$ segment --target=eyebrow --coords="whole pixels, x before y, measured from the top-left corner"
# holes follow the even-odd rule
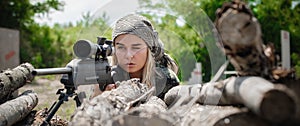
[[[116,41],[116,45],[124,45],[124,44],[117,42]]]
[[[133,44],[130,46],[141,46],[143,44],[140,43],[136,43],[138,44]],[[124,45],[124,44],[117,42],[116,45]]]
[[[139,43],[137,44],[132,44],[132,46],[139,46],[143,45]]]

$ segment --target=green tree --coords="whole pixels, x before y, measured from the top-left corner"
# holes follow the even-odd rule
[[[61,31],[55,30],[47,26],[41,26],[38,24],[30,24],[26,29],[22,29],[21,32],[22,32],[21,37],[21,62],[29,62],[33,64],[34,66],[38,68],[43,67],[55,67],[59,66],[66,61],[64,59],[68,57],[65,52],[62,45],[64,40],[64,36],[62,36]]]
[[[197,33],[191,30],[190,31],[187,25],[181,26],[176,23],[177,18],[176,16],[167,14],[160,18],[158,16],[159,15],[155,15],[143,14],[146,16],[150,19],[151,19],[155,26],[154,26],[158,32],[161,40],[164,44],[165,48],[165,51],[169,54],[175,59],[179,66],[179,77],[182,81],[186,81],[189,79],[191,71],[195,68],[196,58],[193,52],[194,47],[189,45],[189,43],[194,42],[195,39],[197,39]],[[155,19],[161,19],[158,21]]]
[[[257,18],[261,25],[263,35],[262,37],[265,43],[271,42],[275,44],[277,54],[280,54],[281,50],[280,41],[280,30],[285,30],[290,32],[291,44],[291,54],[295,57],[299,57],[300,51],[299,47],[300,45],[299,41],[300,35],[300,27],[298,27],[300,20],[300,4],[296,5],[291,4],[296,1],[288,0],[279,0],[275,1],[271,0],[245,0],[245,1],[253,11],[254,14]],[[216,17],[215,13],[218,8],[221,8],[224,2],[230,2],[231,0],[172,0],[166,0],[160,3],[154,3],[149,0],[140,0],[140,4],[145,8],[160,9],[167,8],[168,12],[180,17],[181,15],[189,26],[191,27],[183,30],[187,31],[194,28],[197,31],[202,31],[199,29],[205,29],[205,27],[197,27],[200,26],[207,26],[200,24],[205,22],[209,25],[208,21],[204,21],[204,19],[199,19],[205,16],[199,16],[205,13],[210,18],[213,23]],[[204,62],[209,64],[203,64],[204,68],[203,72],[205,73],[204,77],[206,81],[211,77],[208,71],[215,72],[215,70],[211,70],[207,68],[211,63],[206,60],[200,60],[203,59],[207,59],[209,54],[198,53],[205,48],[200,46],[201,50],[199,47],[203,41],[190,38],[192,39],[187,41],[194,47],[193,51],[196,56],[198,62]],[[292,58],[292,65],[299,69],[299,63],[298,58]],[[205,38],[201,38],[204,42],[208,40],[213,41],[215,40],[210,40],[204,37]],[[206,47],[211,44],[205,43]],[[176,32],[180,29],[174,29]],[[185,34],[184,36],[189,36]],[[201,33],[203,35],[204,32]]]
[[[271,42],[275,44],[277,54],[279,54],[280,56],[281,50],[281,44],[280,31],[283,30],[290,32],[290,43],[291,55],[296,55],[300,56],[300,48],[299,50],[300,45],[299,40],[300,42],[300,29],[299,25],[300,21],[300,6],[299,4],[293,7],[293,1],[291,0],[279,0],[275,1],[267,0],[260,0],[262,1],[257,1],[256,4],[250,6],[254,12],[255,15],[258,19],[261,25],[263,36],[264,42]],[[292,66],[299,68],[299,58],[292,58]]]
[[[95,43],[97,42],[97,37],[106,37],[107,39],[111,39],[111,32],[112,30],[107,23],[108,19],[105,14],[100,17],[95,18],[90,15],[88,12],[87,14],[82,16],[85,17],[81,20],[76,22],[76,24],[62,25],[56,24],[53,28],[54,31],[58,31],[62,34],[59,34],[64,38],[63,43],[64,50],[65,50],[69,57],[68,58],[64,63],[66,63],[72,59],[72,58],[76,58],[73,55],[73,48],[74,43],[80,39],[85,39]]]
[[[31,24],[34,23],[34,16],[38,16],[38,15],[42,16],[45,15],[51,11],[52,9],[57,10],[61,10],[63,6],[63,3],[60,3],[59,0],[47,0],[43,2],[38,2],[34,4],[29,1],[31,0],[21,0],[23,1],[15,0],[1,0],[0,3],[1,7],[0,10],[1,14],[0,19],[0,27],[4,27],[13,29],[17,29],[19,30],[26,27]]]
[[[58,66],[62,61],[61,59],[65,57],[64,52],[61,48],[61,42],[63,37],[58,33],[47,26],[42,26],[34,22],[34,16],[45,16],[52,10],[58,10],[62,9],[63,5],[59,0],[47,0],[43,2],[31,3],[30,0],[24,0],[20,1],[16,0],[2,0],[0,3],[1,7],[0,10],[1,14],[0,19],[0,27],[15,29],[20,31],[20,50],[21,62],[29,62],[33,64],[36,68],[43,67],[49,67]]]
[[[200,3],[197,1],[189,1],[185,0],[181,1],[177,0],[167,0],[162,3],[153,3],[149,1],[145,0],[141,0],[140,3],[144,8],[151,8],[156,10],[165,12],[165,14],[150,13],[156,22],[157,20],[158,28],[163,30],[167,29],[177,35],[179,37],[169,37],[167,41],[169,41],[172,49],[170,49],[171,54],[176,58],[179,63],[181,69],[182,81],[187,81],[190,76],[190,74],[195,66],[194,62],[201,62],[202,64],[203,81],[206,82],[210,80],[212,75],[214,75],[221,64],[225,62],[225,58],[217,47],[218,41],[214,33],[214,27],[213,23],[203,10],[200,7]],[[180,41],[179,48],[174,48],[174,44],[176,41]],[[183,24],[179,24],[177,20],[182,20]],[[168,35],[163,34],[159,37],[163,38]]]

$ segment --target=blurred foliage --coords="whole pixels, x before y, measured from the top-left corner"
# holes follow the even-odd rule
[[[56,67],[61,67],[66,65],[73,57],[73,52],[72,48],[74,43],[79,39],[86,38],[84,39],[89,39],[94,42],[96,42],[96,38],[99,34],[108,29],[108,27],[105,22],[107,18],[105,15],[99,19],[92,20],[90,14],[83,15],[84,19],[78,22],[74,25],[70,23],[69,25],[61,24],[57,24],[52,27],[46,25],[42,25],[33,21],[36,16],[41,18],[46,17],[48,13],[54,10],[63,10],[64,3],[58,0],[46,0],[42,2],[33,2],[29,0],[1,0],[0,3],[1,7],[0,10],[1,14],[0,19],[0,27],[2,27],[19,30],[20,32],[20,50],[21,62],[28,62],[32,64],[35,68]]]
[[[36,68],[51,67],[60,67],[66,65],[73,57],[72,45],[79,39],[87,39],[96,43],[96,36],[103,36],[110,39],[111,33],[111,27],[107,25],[109,15],[104,14],[100,17],[95,19],[88,13],[83,16],[83,20],[79,21],[75,24],[57,24],[52,27],[45,25],[38,24],[34,21],[34,17],[46,17],[48,13],[54,10],[63,10],[64,3],[58,0],[46,0],[42,2],[30,2],[30,0],[1,0],[0,3],[1,6],[0,27],[15,29],[20,30],[21,54],[21,62],[31,62]],[[213,37],[213,29],[212,25],[215,18],[215,13],[217,9],[221,7],[224,2],[228,2],[231,0],[166,0],[162,1],[144,0],[139,0],[140,8],[151,10],[158,10],[158,12],[150,13],[144,12],[144,15],[150,18],[154,22],[162,40],[165,44],[166,50],[179,63],[180,67],[185,69],[180,69],[180,78],[185,81],[189,78],[191,72],[194,67],[196,62],[201,62],[202,66],[203,82],[209,81],[211,77],[224,60],[223,56],[220,55],[218,51],[210,51],[216,50],[216,37]],[[254,14],[260,22],[263,34],[263,39],[265,43],[270,42],[274,43],[277,53],[280,54],[280,30],[285,30],[290,32],[291,43],[292,65],[296,69],[299,77],[299,60],[300,48],[296,48],[300,46],[300,27],[298,27],[300,20],[300,4],[297,5],[291,4],[295,1],[287,0],[246,0],[250,8],[252,9]]]
[[[292,58],[296,56],[300,57],[299,56],[300,52],[299,46],[300,48],[300,26],[299,28],[300,22],[300,7],[299,0],[297,4],[292,4],[296,2],[298,1],[287,0],[279,0],[275,1],[269,0],[263,0],[259,1],[257,0],[253,2],[250,6],[254,12],[255,15],[259,21],[261,25],[263,36],[264,42],[270,42],[274,43],[276,49],[276,53],[280,56],[281,52],[281,30],[284,30],[289,32],[290,36],[290,44],[291,62],[291,66],[295,68],[296,72],[296,76],[300,77],[300,58]]]
[[[300,54],[292,53],[291,56],[292,61],[297,61],[293,64],[295,64],[295,67],[294,68],[296,72],[296,79],[300,79]]]
[[[296,0],[295,1],[291,0],[275,0],[277,1],[271,0],[245,0],[245,1],[253,12],[255,16],[258,20],[260,22],[261,28],[263,35],[262,37],[265,44],[269,43],[273,43],[275,46],[275,53],[279,56],[281,56],[281,30],[289,31],[290,35],[290,51],[291,55],[300,55],[300,48],[299,50],[300,45],[299,40],[300,42],[300,29],[299,25],[300,21],[300,2]],[[201,6],[213,21],[215,18],[214,13],[217,8],[221,6],[223,2],[227,2],[230,0],[219,0],[215,1],[207,0],[201,0],[202,5]],[[297,76],[300,76],[300,72],[299,68],[300,66],[299,62],[300,58],[295,58],[291,57],[291,64],[296,70]]]
[[[300,53],[300,49],[298,48],[300,45],[299,40],[300,42],[300,27],[298,27],[300,22],[300,5],[298,5],[292,8],[292,0],[279,0],[275,1],[269,0],[263,0],[261,1],[257,1],[257,2],[254,6],[253,4],[250,6],[254,12],[255,15],[258,19],[261,24],[261,26],[263,33],[263,39],[267,42],[272,42],[275,44],[276,50],[280,53],[281,46],[280,41],[281,40],[280,35],[280,30],[285,30],[289,32],[290,32],[290,37],[291,41],[290,45],[291,49],[291,53]]]
[[[34,16],[42,16],[48,14],[52,10],[61,10],[63,6],[63,3],[61,3],[57,0],[47,0],[43,2],[39,2],[33,3],[29,0],[21,0],[23,1],[15,0],[1,0],[0,4],[1,6],[0,10],[1,14],[0,19],[0,27],[2,27],[19,30],[20,32],[20,50],[21,62],[28,62],[32,63],[35,67],[39,67],[54,66],[63,62],[62,58],[65,57],[64,51],[61,49],[63,42],[62,37],[59,32],[52,29],[48,26],[41,26],[34,22]]]
[[[195,31],[189,30],[191,26],[185,25],[181,26],[176,23],[177,17],[173,15],[167,14],[162,17],[158,16],[161,14],[156,15],[142,14],[152,20],[153,24],[155,28],[158,32],[161,40],[164,44],[165,48],[165,51],[176,61],[179,66],[179,79],[183,81],[187,81],[190,77],[191,73],[195,67],[196,60],[196,56],[194,54],[193,50],[195,50],[200,51],[196,54],[207,53],[207,51],[205,50],[196,50],[198,49],[202,49],[195,46],[194,46],[197,41],[200,41]],[[160,19],[159,21],[155,19]],[[201,51],[205,51],[206,52],[201,52]],[[199,57],[197,58],[201,58],[203,57]]]
[[[300,55],[300,42],[300,27],[298,27],[300,20],[300,4],[294,4],[298,1],[286,0],[279,0],[275,1],[271,0],[245,0],[245,1],[253,12],[255,16],[258,20],[260,22],[263,35],[262,37],[266,45],[268,42],[274,43],[276,52],[279,57],[281,53],[281,44],[280,31],[283,30],[290,32],[290,36],[291,42],[290,44],[292,57],[292,66],[296,69],[297,76],[299,76],[300,70],[299,62],[300,58],[293,58]],[[216,17],[215,13],[218,8],[221,8],[224,2],[229,2],[232,0],[166,0],[163,2],[154,2],[150,0],[140,0],[140,5],[145,8],[152,9],[158,9],[168,8],[169,14],[176,15],[177,17],[181,17],[186,21],[186,25],[190,25],[190,27],[181,27],[173,28],[174,32],[186,32],[186,34],[182,34],[181,38],[184,38],[191,48],[193,48],[193,52],[196,57],[197,62],[202,62],[204,78],[204,82],[210,80],[211,76],[215,71],[210,68],[215,62],[207,60],[210,53],[203,53],[203,50],[207,50],[209,44],[205,43],[208,39],[201,37],[199,38],[205,41],[194,39],[198,37],[196,36],[189,38],[192,35],[188,32],[195,29],[196,33],[205,28],[196,27],[199,26],[205,26],[209,25],[209,22],[204,20],[198,19],[206,16],[200,16],[206,13],[213,23]],[[200,46],[204,41],[205,47]],[[172,23],[167,23],[168,26]],[[205,25],[201,25],[202,22]],[[165,15],[166,17],[169,15]]]
[[[34,24],[34,16],[41,16],[45,15],[51,11],[52,10],[61,10],[63,6],[63,3],[60,3],[59,0],[46,0],[43,2],[31,3],[31,1],[29,0],[21,0],[23,1],[17,0],[1,0],[0,3],[1,7],[0,10],[1,14],[0,19],[0,27],[2,27],[21,30],[28,27],[29,25]]]
[[[200,3],[195,1],[196,3],[192,1],[188,0],[167,0],[164,2],[160,2],[154,3],[148,0],[139,0],[142,7],[150,10],[157,9],[159,13],[151,13],[152,18],[158,24],[156,27],[160,34],[161,39],[164,39],[164,36],[169,36],[165,33],[171,34],[175,34],[177,37],[170,37],[165,41],[163,41],[167,49],[169,45],[170,47],[169,52],[176,60],[180,67],[180,72],[181,81],[187,81],[191,77],[191,73],[195,67],[195,62],[201,62],[202,66],[202,70],[203,82],[208,82],[222,64],[225,62],[226,58],[221,51],[217,46],[218,40],[214,34],[214,25],[206,13],[200,7]],[[168,30],[167,32],[163,32],[159,31],[161,29],[164,31]]]
[[[32,63],[35,67],[49,67],[56,66],[64,62],[64,59],[66,56],[63,46],[64,36],[62,36],[61,31],[51,29],[50,27],[46,26],[41,26],[37,24],[31,24],[25,29],[21,29],[22,34],[21,35],[21,51],[21,62],[28,62]]]

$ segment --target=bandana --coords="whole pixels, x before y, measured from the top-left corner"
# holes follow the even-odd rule
[[[148,47],[151,51],[152,56],[154,57],[155,61],[160,61],[164,55],[164,50],[163,43],[159,40],[158,35],[158,34],[154,29],[152,26],[151,22],[146,18],[140,15],[134,14],[130,14],[118,20],[116,23],[112,34],[113,42],[114,42],[117,36],[124,34],[132,34],[137,36],[142,39],[146,43]]]

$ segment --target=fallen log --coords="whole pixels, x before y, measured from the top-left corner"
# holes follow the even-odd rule
[[[231,97],[237,101],[237,102],[241,102],[255,113],[261,117],[270,121],[274,123],[279,123],[284,122],[293,118],[294,117],[299,106],[297,97],[296,97],[295,93],[284,85],[278,84],[273,84],[266,80],[262,78],[258,77],[242,77],[238,78],[230,78],[233,80],[228,80],[228,85],[225,87],[227,92],[225,97]]]
[[[196,98],[196,105],[192,104],[181,104],[178,106],[170,105],[170,109],[159,99],[154,101],[152,96],[150,99],[140,98],[148,92],[145,86],[135,81],[130,80],[125,82],[122,82],[118,88],[111,91],[107,91],[89,101],[85,101],[76,111],[72,117],[69,125],[114,125],[118,126],[133,125],[151,125],[155,124],[160,125],[197,125],[201,124],[206,125],[223,125],[227,124],[234,125],[270,125],[269,121],[273,124],[281,124],[285,121],[290,119],[295,113],[296,106],[291,92],[282,86],[276,86],[268,81],[260,77],[233,77],[221,82],[205,84],[204,86],[192,85],[188,92],[184,92],[184,94],[189,93],[195,97],[190,97],[186,101],[192,101]],[[170,92],[177,90],[174,95],[180,95],[179,87],[185,87],[181,85],[170,90],[166,95],[166,99],[170,97]],[[229,104],[242,104],[246,106],[242,109],[230,106],[219,106],[222,105],[227,105]],[[213,99],[217,98],[219,97],[220,102],[215,104]],[[197,87],[196,91],[193,87]]]
[[[148,96],[142,97],[140,97],[147,93],[149,87],[145,84],[140,83],[139,80],[133,79],[130,80],[121,82],[117,82],[118,88],[108,91],[103,92],[102,94],[95,97],[89,101],[84,101],[82,105],[78,107],[74,114],[72,115],[71,120],[69,125],[77,126],[78,125],[83,125],[87,126],[96,125],[108,125],[112,123],[112,117],[119,115],[133,107],[139,104],[139,102],[144,101],[145,101]]]
[[[297,100],[294,93],[289,89],[282,85],[275,85],[268,81],[260,77],[232,77],[223,81],[212,83],[208,83],[201,86],[197,85],[183,86],[178,86],[172,89],[166,94],[165,99],[166,104],[176,109],[176,107],[181,105],[188,104],[192,104],[196,102],[201,104],[210,105],[235,105],[240,104],[244,105],[256,114],[263,118],[268,120],[274,123],[280,123],[295,117],[296,112],[297,108]],[[189,91],[183,91],[187,89]]]
[[[115,126],[171,126],[176,120],[176,116],[172,116],[168,115],[167,111],[167,107],[163,101],[159,98],[155,96],[152,96],[147,102],[136,107],[135,107],[128,111],[116,116],[112,118],[112,125]]]
[[[274,61],[271,60],[273,55],[266,56],[264,50],[264,46],[262,38],[262,34],[259,22],[254,16],[251,10],[245,3],[238,0],[234,0],[223,4],[222,8],[219,8],[216,13],[217,17],[215,21],[215,25],[219,33],[222,40],[221,48],[225,53],[239,75],[244,76],[260,76],[266,78],[272,78],[272,72]]]
[[[296,113],[297,107],[297,100],[294,92],[283,85],[277,84],[276,85],[262,78],[258,77],[241,77],[235,78],[233,77],[228,79],[226,83],[224,96],[233,98],[226,102],[238,102],[242,103],[253,111],[257,114],[266,119],[272,122],[277,123],[283,122],[294,117]],[[229,99],[228,97],[224,99]]]
[[[271,124],[265,120],[256,116],[254,113],[249,112],[247,108],[241,108],[229,106],[217,106],[203,105],[197,104],[190,106],[186,105],[180,106],[175,109],[169,110],[160,109],[159,104],[149,104],[145,103],[131,110],[113,118],[112,126],[151,126],[155,125],[162,126],[205,126],[222,126],[226,125],[235,126],[239,126],[243,125],[250,126],[271,126]]]
[[[295,80],[291,79],[288,79],[283,82],[282,83],[286,85],[292,90],[295,92],[298,99],[298,105],[300,105],[300,79]],[[296,117],[295,120],[298,120],[299,126],[300,124],[300,106],[297,111]]]
[[[180,109],[182,109],[188,111],[183,114],[178,113],[178,115],[180,115],[183,117],[178,122],[177,126],[187,126],[185,125],[194,126],[222,126],[226,125],[235,126],[270,126],[272,125],[265,120],[256,116],[256,115],[250,112],[249,112],[247,108],[241,108],[229,106],[216,106],[204,105],[196,104],[192,106],[182,106],[185,107]]]
[[[32,81],[34,77],[33,77],[31,73],[33,70],[34,69],[32,65],[28,63],[24,63],[11,70],[9,69],[4,71],[0,73],[0,104],[5,102],[6,101],[11,99],[11,95],[14,91],[23,86],[29,81]]]
[[[17,122],[21,120],[29,114],[37,104],[38,103],[38,99],[37,94],[29,90],[23,93],[18,97],[17,98],[6,102],[0,105],[0,125],[3,126],[8,126],[12,125]]]

